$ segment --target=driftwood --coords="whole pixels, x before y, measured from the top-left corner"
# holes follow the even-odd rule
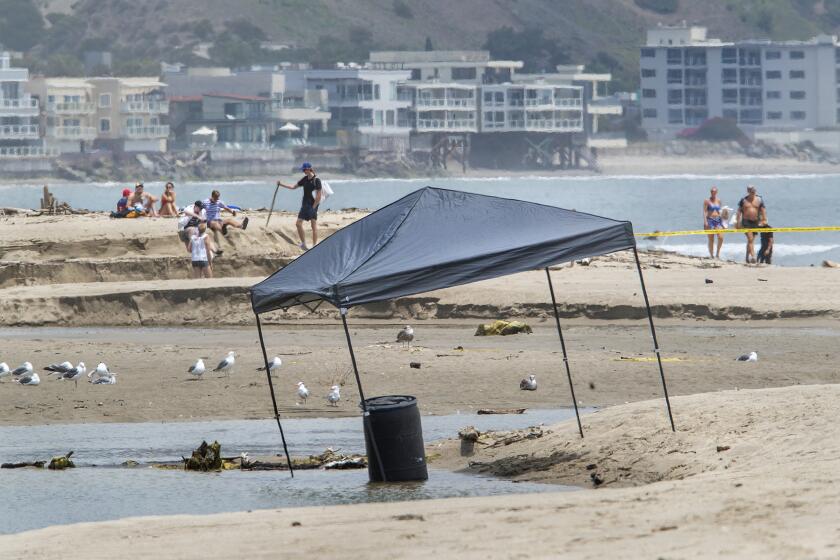
[[[323,454],[305,457],[292,458],[292,467],[297,470],[309,470],[323,468],[329,470],[354,469],[364,468],[368,465],[365,456],[353,455],[344,455],[328,447]],[[287,470],[286,462],[252,460],[244,453],[239,467],[243,470]]]
[[[39,468],[44,468],[46,461],[34,461],[32,462],[4,463],[0,464],[0,469],[13,469],[30,467]]]
[[[507,409],[479,409],[476,413],[480,415],[503,414],[522,414],[528,409],[524,408],[511,408]]]
[[[184,470],[200,471],[204,472],[211,471],[218,471],[222,469],[223,464],[221,456],[221,445],[216,441],[212,444],[207,444],[207,441],[202,441],[201,445],[193,452],[190,458],[181,457],[184,463]]]
[[[70,458],[73,454],[73,451],[70,451],[64,456],[53,457],[48,464],[47,468],[51,470],[63,470],[69,468],[75,468],[75,465]]]

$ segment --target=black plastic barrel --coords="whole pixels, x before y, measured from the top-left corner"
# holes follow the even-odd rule
[[[365,400],[368,412],[365,431],[365,441],[368,460],[369,481],[374,482],[422,481],[428,479],[421,420],[416,398],[412,396],[393,395],[369,398]]]

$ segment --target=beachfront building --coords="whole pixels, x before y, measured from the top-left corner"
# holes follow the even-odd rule
[[[40,103],[41,114],[40,125],[45,144],[52,150],[62,153],[79,153],[90,149],[97,136],[96,121],[96,105],[94,101],[94,85],[84,78],[53,78],[35,77],[28,82],[27,88],[33,99]]]
[[[48,154],[40,137],[38,118],[39,110],[37,99],[32,98],[25,88],[29,78],[28,69],[12,67],[10,54],[4,51],[0,56],[0,159],[39,158]]]
[[[751,40],[728,42],[708,37],[704,27],[682,25],[673,27],[661,26],[648,31],[646,44],[641,50],[640,64],[642,125],[651,137],[657,139],[671,138],[687,128],[697,127],[710,118],[720,117],[734,121],[747,135],[780,134],[783,139],[787,132],[811,129],[837,129],[840,122],[840,94],[838,88],[838,65],[840,61],[840,44],[835,36],[821,35],[806,41],[771,41]],[[830,132],[833,142],[837,145],[836,132]]]
[[[165,95],[166,85],[156,78],[138,77],[121,78],[117,77],[99,77],[87,79],[93,86],[95,110],[95,125],[97,132],[95,146],[119,152],[163,152],[167,150],[169,105]]]

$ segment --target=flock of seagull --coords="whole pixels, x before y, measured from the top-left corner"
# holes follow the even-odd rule
[[[105,363],[99,363],[97,367],[89,372],[83,362],[79,362],[75,367],[71,362],[66,361],[59,364],[52,364],[42,369],[49,372],[48,377],[56,375],[59,381],[74,381],[74,387],[78,387],[78,380],[86,376],[89,383],[97,385],[112,385],[117,383],[117,372],[111,372]],[[16,383],[21,385],[36,386],[40,384],[41,380],[39,374],[35,372],[32,364],[28,360],[13,370],[4,362],[0,363],[0,380],[6,377],[10,377]]]

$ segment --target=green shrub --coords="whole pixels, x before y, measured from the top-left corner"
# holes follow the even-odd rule
[[[679,9],[679,0],[634,0],[635,4],[641,8],[661,14],[673,14]]]

